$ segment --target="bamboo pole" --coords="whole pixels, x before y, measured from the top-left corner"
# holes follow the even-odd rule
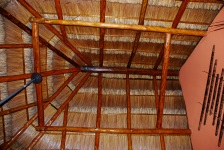
[[[104,43],[105,29],[101,28],[100,31],[100,40],[99,44],[100,50],[99,65],[101,68],[103,65],[103,57]],[[105,23],[105,18],[106,4],[106,0],[100,0],[100,21],[101,23]]]
[[[223,86],[222,95],[220,104],[219,109],[219,113],[218,114],[216,128],[215,134],[217,137],[218,133],[221,119],[222,115],[221,117],[222,114],[224,102],[224,84]]]
[[[32,30],[17,19],[2,8],[0,6],[0,14],[7,18],[8,19],[16,25],[27,33],[32,36]],[[67,61],[75,67],[79,67],[79,65],[73,61],[73,60],[69,58],[63,53],[59,50],[53,46],[44,39],[41,37],[39,37],[40,42],[44,45],[50,49],[55,53],[62,58]]]
[[[61,145],[61,150],[65,150],[66,148],[65,141],[66,143],[66,131],[62,131]],[[68,111],[69,105],[68,105],[65,107],[64,114],[63,126],[66,127],[67,125]]]
[[[37,113],[28,121],[27,121],[25,125],[21,128],[19,130],[4,146],[3,149],[8,149],[17,138],[31,125],[33,121],[37,118],[38,114]],[[60,86],[62,87],[59,87],[57,91],[49,98],[48,102],[44,105],[44,109],[46,109],[46,108],[60,93],[67,85],[78,73],[79,72],[73,72],[71,76]]]
[[[127,108],[127,129],[130,130],[131,128],[131,107],[130,92],[130,83],[129,74],[126,74],[126,92]],[[132,150],[132,141],[131,134],[126,135],[128,136],[128,150]]]
[[[99,73],[98,76],[98,98],[97,113],[96,124],[96,128],[100,128],[101,119],[101,115],[102,99],[102,73]],[[100,133],[96,133],[95,138],[95,145],[94,149],[97,150],[99,149]]]
[[[71,100],[82,86],[84,84],[91,74],[92,73],[87,73],[77,86],[75,89],[69,96],[63,104],[59,107],[57,111],[52,117],[46,124],[46,126],[50,126],[57,118],[64,109],[69,103]],[[38,140],[39,142],[39,139],[43,136],[46,131],[41,131],[32,141],[28,147],[28,149],[32,149],[36,144]]]
[[[161,84],[160,89],[159,104],[157,116],[157,122],[156,127],[158,128],[162,128],[162,122],[163,112],[165,97],[166,83],[167,73],[169,61],[170,46],[171,42],[171,34],[166,34],[166,40],[164,44],[164,59],[162,69]]]
[[[141,35],[141,31],[137,31],[135,38],[133,47],[131,55],[128,62],[127,68],[130,68],[131,66],[131,64],[136,53],[138,46],[139,40]],[[144,21],[146,9],[147,9],[148,1],[149,0],[142,0],[141,10],[140,14],[139,21],[138,25],[144,25]]]
[[[162,70],[145,69],[133,68],[128,68],[118,67],[114,68],[108,67],[81,67],[81,71],[84,72],[102,73],[125,74],[133,74],[150,75],[155,75],[157,76],[162,74]],[[177,76],[179,75],[179,71],[168,70],[168,71],[167,75],[170,76]]]
[[[215,63],[213,67],[213,70],[211,76],[212,76],[211,83],[209,89],[209,94],[207,104],[206,111],[205,112],[204,125],[206,124],[207,117],[210,105],[211,99],[212,94],[213,90],[214,81],[216,72],[217,63],[217,59],[216,58]]]
[[[143,31],[150,31],[157,32],[174,34],[181,35],[185,35],[202,36],[206,36],[206,31],[191,30],[179,29],[170,28],[156,27],[150,26],[136,25],[120,24],[104,23],[90,22],[86,21],[68,20],[47,19],[45,19],[47,18],[31,18],[30,20],[31,22],[35,22],[43,24],[47,24],[64,25],[74,25],[78,26],[95,27],[99,28],[118,29],[130,30]]]
[[[215,46],[213,46],[213,48],[211,56],[209,68],[209,72],[207,78],[206,88],[205,90],[204,99],[203,101],[201,113],[199,123],[198,130],[200,130],[201,125],[203,118],[206,105],[207,101],[209,86],[211,78],[212,65],[213,65],[214,58]]]
[[[216,77],[214,89],[213,94],[211,106],[210,111],[210,116],[212,114],[214,107],[214,105],[216,98],[217,91],[219,78],[219,74],[217,74]]]
[[[82,132],[99,133],[117,134],[159,134],[176,135],[191,135],[191,130],[189,129],[136,129],[116,128],[88,128],[78,127],[74,127],[66,126],[68,127],[58,126],[45,126],[41,127],[35,126],[36,130],[41,131],[62,131],[66,130],[68,132]]]
[[[68,73],[79,72],[80,70],[80,68],[72,68],[68,69],[56,70],[45,71],[40,73],[42,77],[56,75]],[[1,76],[0,78],[0,82],[9,82],[18,80],[22,80],[31,78],[32,74],[30,73],[28,74],[17,75],[7,76]]]
[[[51,25],[47,24],[44,25],[51,31],[61,40],[75,53],[76,53],[77,56],[85,63],[90,66],[92,66],[91,62],[84,57],[81,52],[78,51],[68,40],[64,40],[62,35]],[[36,17],[38,18],[42,18],[42,16],[30,5],[24,0],[19,0],[17,1],[21,3],[20,4],[24,6],[28,11]]]
[[[36,73],[40,73],[41,71],[40,53],[39,44],[39,27],[38,23],[32,23],[32,30],[33,28],[32,37],[33,37],[32,40],[33,44],[34,58],[34,69]],[[39,126],[43,126],[44,124],[44,113],[43,104],[42,89],[42,85],[40,82],[39,84],[35,84],[36,89],[37,103],[38,120],[38,124]]]

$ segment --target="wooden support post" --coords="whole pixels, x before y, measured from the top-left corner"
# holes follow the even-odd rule
[[[38,23],[32,23],[32,30],[33,28],[32,37],[33,37],[32,40],[33,44],[34,58],[34,69],[36,73],[40,73],[41,71],[40,53],[39,44],[39,27]],[[43,104],[42,89],[42,85],[40,82],[39,84],[35,84],[36,90],[37,101],[38,123],[39,126],[43,126],[44,124],[44,115]]]
[[[100,128],[101,119],[101,115],[102,99],[102,73],[99,73],[98,76],[98,98],[97,113],[96,124],[96,128]],[[96,133],[95,138],[95,148],[93,149],[97,150],[99,149],[100,133]]]
[[[11,140],[6,143],[8,144],[5,144],[3,149],[8,149],[17,138],[31,125],[33,121],[37,118],[38,114],[37,113],[28,121],[27,121],[25,125],[10,139]],[[50,97],[48,102],[44,105],[44,109],[54,100],[67,85],[78,73],[79,72],[73,72],[71,76],[63,83],[61,87],[59,87],[57,91]]]
[[[127,129],[130,130],[131,128],[131,107],[130,92],[130,83],[129,74],[126,74],[126,92],[127,108]],[[128,150],[132,150],[132,138],[131,134],[126,135],[128,136]]]
[[[166,39],[164,45],[164,58],[162,70],[161,82],[160,89],[159,104],[157,116],[157,122],[156,127],[158,128],[162,128],[162,125],[163,111],[165,98],[166,84],[167,73],[169,61],[170,46],[171,42],[171,34],[167,33],[169,34],[166,34]]]
[[[65,150],[66,148],[66,143],[65,145],[66,141],[66,131],[62,131],[61,146],[61,150]],[[63,126],[66,127],[67,125],[68,111],[69,105],[68,105],[65,107],[64,114]]]
[[[52,117],[46,124],[46,126],[50,126],[57,118],[67,105],[68,105],[71,100],[82,86],[84,84],[91,74],[92,73],[87,73],[77,86],[75,89],[69,96],[65,101],[58,109],[57,111]],[[36,144],[38,140],[39,142],[39,139],[43,136],[46,131],[41,131],[32,141],[28,147],[28,149],[32,149]]]

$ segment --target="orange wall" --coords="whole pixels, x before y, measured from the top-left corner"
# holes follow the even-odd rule
[[[186,105],[189,127],[192,131],[191,139],[194,150],[224,150],[224,136],[222,140],[221,147],[218,147],[218,136],[215,136],[215,126],[212,126],[212,119],[213,115],[208,115],[206,126],[202,123],[200,132],[198,129],[199,120],[204,96],[207,79],[207,74],[202,71],[209,71],[209,66],[210,60],[213,44],[216,48],[215,53],[215,59],[218,59],[217,73],[221,74],[221,69],[224,68],[224,29],[219,31],[211,32],[214,28],[210,27],[208,31],[208,35],[201,40],[194,51],[186,62],[183,66],[180,71],[180,76],[179,76]],[[222,20],[224,25],[224,7],[213,22],[214,23]]]

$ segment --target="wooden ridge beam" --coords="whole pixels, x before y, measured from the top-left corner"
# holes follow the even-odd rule
[[[31,36],[32,36],[32,30],[17,19],[2,8],[0,6],[0,14],[11,21],[12,22],[27,33]],[[59,50],[46,41],[46,40],[39,36],[39,39],[41,43],[50,49],[55,53],[62,58],[67,61],[75,67],[79,67],[79,65],[73,60],[69,58],[63,53]]]
[[[39,73],[43,76],[41,77],[50,76],[57,75],[66,73],[79,72],[80,70],[80,68],[73,68],[69,69],[55,70],[46,71]],[[33,73],[29,73],[29,74],[16,75],[6,76],[0,76],[0,82],[9,82],[19,80],[27,79],[31,78],[32,74]]]
[[[47,24],[44,25],[44,26],[54,33],[57,37],[61,40],[75,53],[76,53],[77,56],[85,63],[90,66],[92,66],[91,62],[84,57],[81,52],[76,49],[68,40],[64,40],[62,35],[51,25]],[[42,18],[42,16],[30,5],[24,0],[19,0],[17,1],[21,3],[20,4],[26,8],[31,14],[38,18]]]
[[[116,128],[92,128],[76,127],[72,127],[66,126],[68,127],[58,126],[45,126],[41,127],[37,126],[36,129],[36,130],[41,131],[64,131],[64,130],[68,132],[83,132],[100,133],[118,134],[160,134],[177,135],[191,135],[191,130],[189,129],[136,129]]]
[[[73,25],[80,26],[95,27],[99,28],[118,29],[132,30],[141,31],[150,31],[157,32],[174,34],[181,35],[185,35],[202,36],[206,36],[207,32],[207,31],[192,30],[178,29],[170,28],[158,27],[150,26],[138,25],[120,24],[104,23],[92,22],[86,21],[68,20],[47,19],[45,18],[31,18],[30,20],[31,22],[35,22],[43,24],[47,24],[64,25]]]
[[[25,123],[23,127],[19,129],[19,131],[15,133],[13,137],[5,144],[4,145],[3,149],[8,149],[17,138],[29,127],[38,116],[37,112],[30,120]],[[79,72],[73,72],[71,76],[63,83],[53,95],[49,98],[47,103],[45,104],[44,105],[44,109],[46,109],[46,108],[60,93],[67,85],[78,73]]]
[[[141,35],[141,31],[137,31],[135,38],[133,47],[131,55],[128,62],[127,68],[130,68],[131,66],[131,64],[133,60],[137,50],[139,41]],[[147,9],[148,1],[149,0],[143,0],[142,3],[141,10],[140,14],[139,21],[138,25],[144,25],[144,21],[146,9]]]
[[[161,83],[160,87],[159,104],[157,115],[157,122],[156,127],[158,128],[162,128],[162,121],[164,105],[165,101],[165,97],[166,85],[168,69],[169,59],[170,48],[171,40],[171,34],[167,33],[166,36],[166,40],[164,44],[165,49],[164,50],[164,59],[162,69]]]
[[[121,67],[117,68],[101,67],[81,67],[81,71],[84,72],[102,73],[123,74],[133,74],[150,75],[154,75],[158,76],[162,75],[162,70],[145,69],[131,68],[125,68]],[[168,71],[167,75],[170,76],[177,76],[179,75],[179,71],[172,70],[168,70]]]
[[[179,21],[180,23],[181,17],[182,17],[185,10],[189,1],[190,0],[183,0],[180,7],[174,20],[172,25],[172,29],[173,27],[174,29],[177,28]],[[164,47],[160,52],[159,57],[158,57],[154,66],[154,69],[157,69],[163,58],[164,52],[163,54],[164,50],[163,52]]]

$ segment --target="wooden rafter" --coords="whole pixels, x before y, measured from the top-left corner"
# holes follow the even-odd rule
[[[61,150],[65,150],[66,148],[66,143],[65,145],[66,139],[66,131],[62,131],[61,146]],[[68,111],[69,105],[68,105],[65,107],[64,114],[63,126],[66,127],[67,125]]]
[[[36,130],[43,131],[63,131],[65,130],[69,132],[84,132],[97,133],[101,133],[118,134],[159,134],[176,135],[191,135],[191,130],[189,129],[136,129],[116,128],[92,128],[76,127],[72,127],[66,126],[68,127],[58,126],[50,126],[38,127],[37,125]]]
[[[63,20],[62,8],[61,7],[60,0],[53,0],[55,1],[55,5],[58,17],[58,19]],[[65,27],[62,25],[60,25],[60,29],[64,40],[67,41],[67,37]]]
[[[4,17],[8,19],[16,25],[27,33],[32,36],[32,30],[17,19],[2,8],[0,6],[0,14],[4,16]],[[39,39],[41,43],[50,49],[55,53],[62,58],[67,61],[75,67],[79,67],[79,65],[71,59],[66,56],[66,55],[56,48],[49,43],[41,37],[39,35]]]
[[[160,134],[160,140],[161,146],[161,150],[166,150],[164,136],[164,134]]]
[[[38,23],[32,23],[32,30],[33,28],[32,35],[33,48],[34,62],[34,70],[36,73],[40,73],[41,71],[41,65],[40,56],[39,39],[39,27]],[[38,120],[38,124],[39,126],[43,126],[44,124],[44,115],[43,104],[42,87],[42,83],[37,83],[39,84],[35,84],[36,91],[37,103]]]
[[[99,42],[100,51],[99,66],[102,67],[103,67],[103,55],[104,43],[105,29],[101,28],[100,31],[100,44]],[[101,0],[100,3],[100,21],[101,23],[105,23],[105,18],[106,4],[106,0]]]
[[[103,67],[81,67],[81,71],[84,72],[102,73],[106,73],[119,74],[133,74],[150,75],[157,75],[157,76],[162,74],[162,70],[145,69],[131,68],[124,68],[120,67],[115,68]],[[179,71],[169,70],[168,71],[168,76],[177,76],[179,75]]]
[[[37,118],[38,114],[36,113],[30,120],[25,123],[27,124],[23,124],[25,125],[20,129],[19,130],[4,146],[3,149],[8,149],[17,138],[31,125],[36,118]],[[57,91],[49,98],[47,103],[45,104],[44,105],[44,109],[46,109],[46,108],[60,93],[68,84],[78,73],[79,72],[73,72],[71,76],[60,86],[62,87],[59,87]]]
[[[96,128],[100,128],[101,116],[102,99],[102,73],[99,73],[98,76],[98,98],[97,111],[96,126]],[[99,149],[99,145],[100,133],[96,133],[95,138],[95,148],[93,149],[97,150]]]
[[[171,34],[166,34],[166,39],[164,45],[164,56],[163,60],[164,58],[162,69],[161,83],[160,87],[159,104],[157,115],[157,122],[156,127],[158,128],[162,128],[162,121],[164,105],[165,98],[166,82],[168,69],[169,57],[170,50],[171,38]]]
[[[156,110],[158,114],[159,99],[158,88],[156,77],[156,76],[153,76],[153,82],[154,92],[155,98]]]
[[[180,21],[181,17],[182,17],[185,10],[189,1],[190,0],[183,0],[183,1],[180,7],[174,20],[172,26],[172,28],[175,28],[173,29],[177,28],[178,24]],[[165,51],[161,50],[159,56],[156,61],[155,66],[154,64],[154,69],[157,69],[163,58],[164,53],[163,52]]]
[[[141,35],[141,31],[137,31],[135,38],[133,47],[131,55],[128,62],[127,68],[130,68],[131,66],[131,64],[132,62],[138,47],[139,40]],[[144,25],[144,21],[146,9],[147,9],[148,1],[149,0],[142,0],[141,12],[140,13],[139,21],[138,25]]]
[[[45,71],[40,73],[42,77],[49,76],[57,75],[62,74],[75,72],[79,72],[80,70],[80,68],[72,68],[68,69],[56,70]],[[17,75],[5,76],[0,76],[0,82],[9,82],[18,80],[22,80],[31,78],[32,74],[30,73],[28,74]]]
[[[146,32],[151,31],[155,32],[168,33],[180,35],[187,35],[200,36],[204,36],[208,33],[205,31],[194,30],[178,29],[172,28],[156,27],[152,26],[136,25],[122,24],[104,23],[92,22],[86,21],[68,20],[47,19],[45,19],[47,18],[31,18],[30,20],[31,22],[35,22],[43,24],[47,24],[66,25],[73,25],[91,27],[103,28],[114,29],[133,30],[140,31],[144,31]]]
[[[126,74],[126,93],[127,109],[127,129],[130,130],[131,128],[131,107],[130,92],[130,83],[129,74]],[[132,141],[131,134],[126,135],[128,136],[128,150],[132,150]]]
[[[75,53],[76,53],[77,56],[85,63],[90,66],[92,66],[91,62],[85,58],[82,54],[82,53],[79,52],[68,40],[64,40],[62,35],[51,25],[47,24],[44,24],[46,28],[47,27],[50,30],[61,40]],[[42,16],[30,5],[24,0],[18,0],[20,3],[22,5],[33,15],[38,18],[42,18]]]
[[[46,126],[50,126],[57,118],[60,114],[65,108],[69,103],[78,91],[87,80],[91,74],[92,73],[87,73],[76,87],[74,90],[65,101],[58,109],[57,111],[52,117],[46,124]],[[28,149],[32,149],[43,135],[44,135],[46,131],[41,131],[32,141],[28,147]]]

